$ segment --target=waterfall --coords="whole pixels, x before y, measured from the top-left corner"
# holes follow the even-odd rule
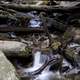
[[[43,64],[41,62],[40,64],[41,57],[41,53],[42,52],[38,51],[34,54],[34,60],[33,67],[38,68]]]
[[[43,56],[42,56],[41,51],[36,51],[33,56],[34,58],[32,67],[25,69],[24,68],[24,72],[28,73],[26,72],[32,72],[40,68],[44,63],[46,58],[43,59],[43,61],[41,61],[42,57],[45,57]]]

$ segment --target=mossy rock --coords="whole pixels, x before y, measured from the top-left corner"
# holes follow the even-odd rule
[[[75,74],[71,75],[67,75],[65,76],[65,80],[80,80],[80,75],[76,74],[78,75],[73,75]]]
[[[68,48],[65,50],[67,55],[73,58],[75,58],[75,54],[73,49]]]
[[[51,46],[53,50],[57,50],[58,48],[61,44],[59,41],[55,40],[54,40],[52,44],[51,45]]]
[[[31,55],[32,49],[30,48],[25,48],[25,50],[20,52],[19,55],[20,56],[27,56]]]

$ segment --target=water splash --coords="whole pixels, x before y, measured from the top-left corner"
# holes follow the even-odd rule
[[[33,19],[31,19],[30,22],[30,27],[35,28],[39,28],[41,24],[41,21],[37,18]]]
[[[37,76],[34,80],[49,80],[60,79],[61,77],[60,72],[59,71],[53,72],[49,70],[51,66],[50,65],[46,67],[42,72],[42,73]]]
[[[42,23],[40,18],[39,17],[37,13],[37,11],[32,11],[27,14],[33,18],[29,21],[29,27],[36,28],[40,28]]]

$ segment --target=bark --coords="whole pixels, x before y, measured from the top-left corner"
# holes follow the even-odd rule
[[[10,19],[14,18],[13,19],[21,18],[25,17],[25,19],[31,19],[32,17],[27,14],[23,13],[24,12],[19,12],[12,9],[6,9],[2,7],[0,7],[0,18],[12,18]]]
[[[59,7],[52,6],[40,5],[42,6],[29,5],[16,4],[10,3],[12,4],[7,4],[3,3],[5,4],[0,4],[0,6],[12,9],[20,11],[30,11],[34,10],[43,11],[47,11],[47,12],[51,11],[56,12],[61,12],[59,13],[64,12],[62,13],[67,12],[74,12],[75,14],[76,11],[79,12],[80,7],[75,7],[77,6],[71,7],[63,7],[57,6]]]
[[[21,27],[15,27],[4,25],[0,25],[0,32],[25,32],[30,33],[34,32],[35,33],[39,33],[39,32],[43,33],[45,31],[41,28],[37,28],[33,29],[34,28]]]

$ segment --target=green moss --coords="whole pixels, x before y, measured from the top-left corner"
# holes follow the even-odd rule
[[[61,44],[59,41],[55,40],[54,40],[51,46],[54,50],[58,49],[58,48]]]
[[[65,75],[65,80],[80,80],[80,75],[67,75],[66,77]]]
[[[73,49],[66,49],[66,54],[71,57],[75,58],[75,54]]]
[[[31,54],[32,50],[31,48],[25,48],[25,50],[20,52],[20,56],[27,56]]]

